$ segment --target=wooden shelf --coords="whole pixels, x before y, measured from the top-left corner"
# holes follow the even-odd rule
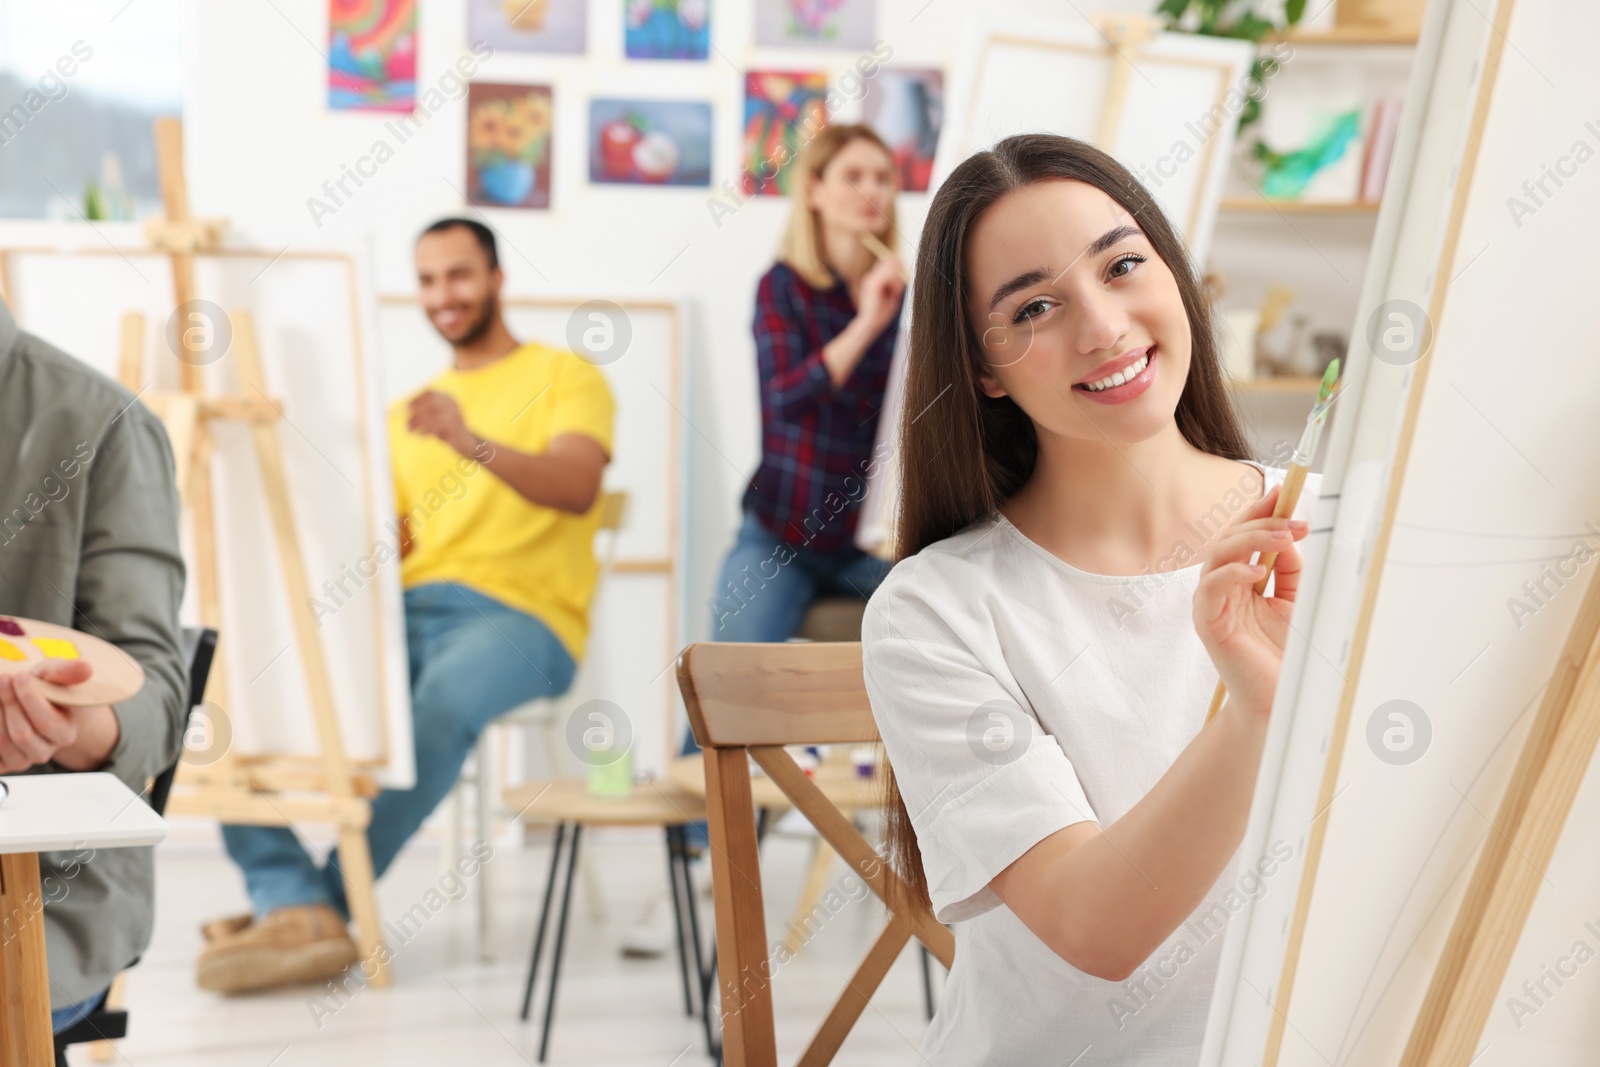
[[[1283,35],[1269,35],[1264,41],[1286,40],[1293,44],[1322,45],[1393,45],[1414,46],[1418,39],[1418,30],[1414,28],[1379,25],[1344,25],[1323,29],[1293,30]]]
[[[1380,201],[1324,202],[1312,202],[1288,200],[1275,200],[1259,197],[1224,197],[1219,204],[1220,210],[1230,212],[1280,212],[1285,214],[1358,215],[1375,214],[1380,205]]]
[[[1321,378],[1309,376],[1276,376],[1239,380],[1228,380],[1227,384],[1234,392],[1257,393],[1315,393],[1321,385]]]

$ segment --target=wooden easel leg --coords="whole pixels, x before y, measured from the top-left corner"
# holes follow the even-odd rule
[[[0,956],[0,1067],[43,1067],[54,1060],[44,933],[43,904],[38,856],[35,852],[0,855]]]
[[[372,986],[388,987],[392,981],[388,951],[383,938],[375,894],[375,880],[365,828],[341,827],[339,833],[339,862],[360,956],[358,965]]]
[[[143,384],[143,341],[145,322],[143,314],[136,311],[126,311],[122,315],[119,351],[118,379],[121,384],[138,394]]]
[[[252,435],[275,536],[275,542],[321,747],[329,794],[339,799],[355,798],[354,784],[344,746],[325,657],[312,608],[311,590],[294,522],[283,451],[277,425],[253,424]],[[381,936],[370,853],[363,819],[360,828],[344,822],[340,826],[340,862],[366,975],[374,986],[389,985],[388,953]],[[241,312],[233,317],[235,366],[244,388],[266,396],[251,315]]]
[[[1471,1060],[1577,793],[1600,740],[1600,578],[1592,579],[1496,815],[1401,1061],[1402,1067],[1453,1067]]]

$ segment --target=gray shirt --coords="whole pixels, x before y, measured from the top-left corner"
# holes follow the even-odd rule
[[[104,767],[138,793],[179,755],[187,712],[187,680],[178,615],[186,575],[178,540],[179,507],[171,449],[163,424],[124,387],[20,329],[0,301],[0,612],[65,625],[105,638],[137,659],[146,673],[146,685],[136,696],[115,707],[121,734]],[[52,1008],[61,1008],[98,994],[146,948],[153,923],[154,859],[152,847],[78,850],[41,854],[42,891]],[[27,773],[67,773],[47,763]]]

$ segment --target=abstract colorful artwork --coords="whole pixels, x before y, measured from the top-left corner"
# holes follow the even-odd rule
[[[711,130],[711,105],[704,103],[679,101],[598,99],[591,101],[589,119],[589,173],[591,182],[611,183],[710,186]]]
[[[789,192],[789,175],[800,150],[827,122],[825,99],[827,79],[821,72],[748,72],[746,76],[741,184],[746,194],[778,196]]]
[[[467,199],[472,205],[542,209],[550,206],[550,154],[552,122],[552,92],[548,86],[471,83],[468,99]]]
[[[414,110],[416,90],[416,0],[329,0],[329,105],[332,109],[407,112]]]
[[[707,58],[709,39],[709,0],[623,0],[625,21],[625,53],[628,58],[703,60]]]
[[[1254,147],[1254,158],[1264,165],[1260,183],[1263,195],[1271,199],[1302,199],[1310,201],[1350,202],[1359,196],[1364,115],[1361,107],[1337,112],[1310,108],[1302,119],[1303,136],[1297,139],[1302,147],[1280,153],[1269,149],[1264,138]]]
[[[588,0],[469,0],[468,13],[469,40],[474,43],[484,41],[497,50],[565,54],[583,54],[587,47]]]
[[[943,115],[943,73],[938,70],[914,70],[882,69],[870,83],[863,105],[863,118],[888,144],[893,154],[902,191],[927,192]]]
[[[870,49],[873,44],[877,0],[756,0],[755,19],[755,43],[759,46]]]

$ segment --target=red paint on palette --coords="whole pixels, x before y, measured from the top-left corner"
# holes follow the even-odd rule
[[[14,619],[10,618],[0,617],[0,634],[4,634],[12,636],[24,636],[24,632],[19,623]]]

